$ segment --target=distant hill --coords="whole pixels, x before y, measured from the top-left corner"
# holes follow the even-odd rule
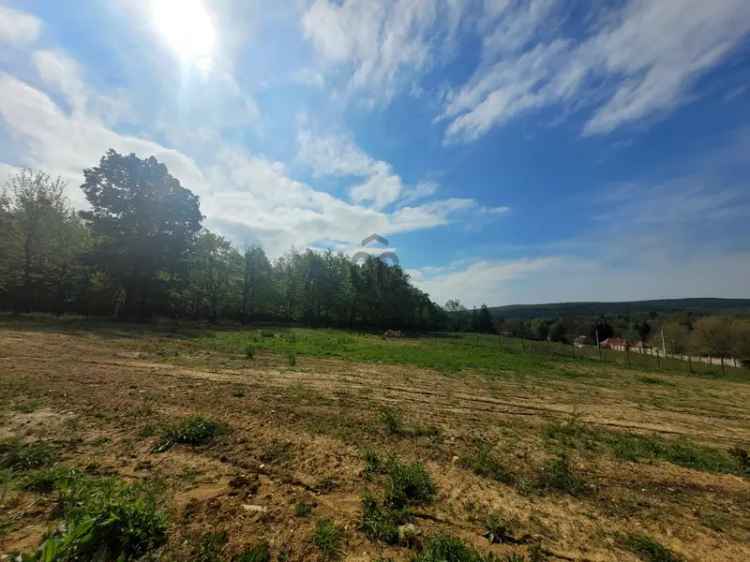
[[[662,314],[680,312],[692,312],[702,314],[741,313],[750,313],[750,299],[694,298],[686,299],[670,299],[624,302],[583,302],[557,303],[530,305],[511,305],[488,308],[494,317],[525,320],[536,318],[554,319],[563,316],[585,316],[618,315],[624,314],[633,315],[647,314],[654,312]]]

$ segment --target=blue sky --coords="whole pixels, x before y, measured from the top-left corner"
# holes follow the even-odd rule
[[[159,158],[190,189],[200,195],[207,226],[242,246],[259,242],[273,258],[294,246],[354,251],[357,241],[374,231],[387,237],[415,282],[441,303],[455,296],[468,305],[705,296],[750,298],[750,3],[745,0],[624,0],[601,2],[551,0],[239,1],[179,0],[76,2],[0,0],[0,181],[21,166],[40,168],[67,180],[71,203],[82,208],[81,169],[95,164],[107,148]]]

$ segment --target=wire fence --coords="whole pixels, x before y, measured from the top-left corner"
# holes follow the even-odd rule
[[[632,350],[623,351],[603,348],[592,345],[579,346],[555,342],[535,340],[504,336],[499,336],[499,345],[506,349],[528,353],[609,363],[625,367],[647,370],[654,370],[677,371],[688,373],[711,375],[736,374],[750,377],[750,369],[742,366],[734,366],[732,359],[727,359],[723,366],[719,363],[706,362],[701,358],[685,356],[677,357],[663,354],[657,349],[653,349],[648,353]]]

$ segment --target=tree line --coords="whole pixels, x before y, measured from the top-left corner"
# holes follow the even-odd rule
[[[11,177],[0,196],[0,309],[25,312],[73,313],[142,321],[157,316],[215,321],[228,320],[244,322],[267,320],[305,323],[309,325],[431,330],[444,328],[447,316],[426,294],[412,285],[408,275],[398,266],[391,266],[374,257],[357,264],[341,253],[291,250],[272,262],[258,244],[240,250],[223,237],[203,227],[199,198],[170,174],[166,166],[152,157],[143,159],[109,150],[95,167],[85,169],[82,190],[91,208],[76,213],[64,195],[65,182],[40,171],[24,170]]]

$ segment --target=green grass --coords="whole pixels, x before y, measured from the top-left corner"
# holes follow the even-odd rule
[[[302,518],[308,517],[312,513],[313,507],[312,505],[302,502],[298,502],[295,506],[295,516]]]
[[[194,558],[194,562],[222,562],[223,559],[222,552],[228,541],[227,533],[224,531],[219,531],[215,532],[210,532],[203,534],[197,546]]]
[[[664,546],[647,536],[640,534],[631,534],[625,536],[620,539],[621,546],[637,555],[640,559],[649,562],[681,562],[683,559]]]
[[[335,560],[341,558],[343,551],[343,531],[329,519],[322,519],[317,524],[312,537],[313,544],[317,547],[320,552],[321,556],[324,560]]]
[[[399,543],[399,526],[405,523],[409,520],[410,516],[407,510],[403,508],[399,509],[394,509],[380,504],[376,498],[368,493],[364,493],[362,500],[362,513],[359,528],[366,536],[372,540],[394,545]]]
[[[697,444],[685,438],[675,439],[606,430],[587,426],[579,422],[549,424],[544,428],[544,436],[549,440],[564,447],[595,453],[608,450],[618,458],[629,461],[647,461],[662,460],[684,467],[707,472],[741,474],[746,473],[741,456],[716,448]]]
[[[270,545],[266,542],[261,542],[246,549],[240,554],[233,559],[233,562],[271,562]]]
[[[485,556],[481,554],[473,548],[457,538],[446,535],[439,535],[430,539],[420,553],[411,559],[411,562],[499,562],[502,560],[491,554]]]
[[[432,503],[436,493],[436,487],[430,475],[421,463],[402,463],[395,459],[390,459],[387,464],[386,469],[387,476],[384,501],[387,506],[394,509],[399,509],[411,505]]]
[[[191,416],[167,428],[163,433],[159,443],[153,448],[154,452],[162,452],[167,450],[176,444],[186,444],[195,446],[209,443],[226,430],[222,425],[209,419],[199,416]]]
[[[380,335],[356,334],[340,330],[324,329],[285,328],[276,330],[264,330],[264,337],[260,337],[254,344],[257,349],[265,349],[288,358],[294,355],[317,357],[332,357],[359,362],[405,364],[452,373],[467,369],[476,369],[488,372],[536,372],[550,361],[541,356],[512,349],[498,349],[496,336],[473,334],[460,334],[441,337],[424,337],[394,341],[384,341]],[[217,330],[198,334],[192,341],[193,345],[222,352],[242,355],[246,352],[248,332],[241,330]]]
[[[575,496],[580,495],[585,491],[585,484],[581,478],[575,473],[566,454],[562,453],[548,462],[542,469],[537,478],[536,487],[538,491],[553,491],[565,493]]]

